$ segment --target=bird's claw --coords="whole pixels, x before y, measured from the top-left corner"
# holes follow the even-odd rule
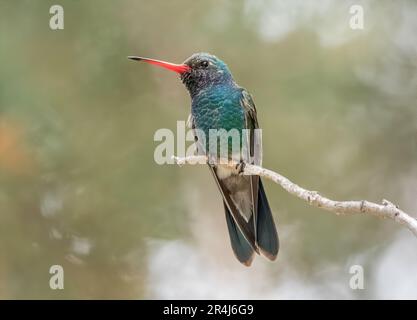
[[[238,171],[238,173],[239,175],[243,173],[245,168],[245,163],[242,161],[240,161],[235,167]]]
[[[212,166],[216,165],[218,161],[216,157],[212,155],[207,155],[207,163]]]

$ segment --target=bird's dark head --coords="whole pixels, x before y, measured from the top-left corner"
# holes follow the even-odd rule
[[[133,56],[129,56],[128,58],[134,60],[141,61],[160,66],[180,74],[180,78],[192,96],[198,93],[202,89],[215,84],[225,83],[234,81],[233,80],[232,76],[226,64],[215,56],[207,53],[196,53],[184,61],[183,64],[175,64],[163,61]]]
[[[183,62],[183,63],[191,68],[185,72],[181,73],[181,79],[189,91],[191,95],[198,93],[202,89],[211,85],[232,81],[232,75],[226,64],[215,56],[207,53],[196,53]]]

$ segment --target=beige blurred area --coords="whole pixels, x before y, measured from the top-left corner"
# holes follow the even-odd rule
[[[154,132],[162,127],[176,131],[177,121],[187,119],[190,109],[189,95],[176,75],[165,70],[127,60],[128,54],[180,62],[195,52],[211,52],[227,63],[236,81],[254,96],[263,133],[264,166],[277,171],[304,187],[336,199],[365,199],[378,202],[385,198],[399,205],[404,211],[417,215],[417,5],[412,0],[326,1],[277,0],[209,1],[97,1],[62,1],[58,2],[64,9],[64,30],[49,29],[50,9],[54,1],[1,1],[0,9],[0,298],[17,299],[141,299],[145,298],[344,299],[417,298],[417,239],[407,230],[392,222],[364,216],[339,217],[309,206],[265,180],[265,188],[280,234],[280,254],[273,264],[258,256],[250,269],[240,265],[234,257],[229,243],[221,198],[207,168],[202,166],[157,165],[154,160]],[[51,265],[62,265],[65,275],[64,290],[50,290]],[[362,265],[364,272],[364,290],[352,290],[349,285],[352,265]],[[352,4],[361,5],[364,11],[364,28],[352,30],[349,25]]]

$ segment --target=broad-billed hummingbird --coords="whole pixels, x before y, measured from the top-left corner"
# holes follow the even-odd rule
[[[150,63],[178,73],[182,81],[188,90],[191,97],[191,126],[194,131],[203,132],[208,138],[210,129],[223,129],[227,131],[236,129],[240,132],[248,132],[245,139],[249,142],[249,150],[252,155],[256,145],[261,143],[254,130],[259,128],[257,117],[257,112],[252,98],[248,91],[236,84],[228,67],[223,61],[208,53],[195,53],[181,64],[175,64],[158,60],[134,56],[128,56],[129,59]],[[277,256],[279,247],[278,237],[273,218],[261,180],[258,176],[247,176],[241,174],[245,163],[242,159],[240,165],[232,167],[226,164],[208,162],[209,166],[222,196],[232,249],[240,262],[247,266],[251,264],[255,253],[261,253],[271,260],[275,260]],[[209,150],[209,143],[207,143],[204,150]],[[200,135],[195,133],[197,143]]]

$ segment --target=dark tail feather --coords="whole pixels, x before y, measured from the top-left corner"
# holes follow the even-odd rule
[[[237,226],[231,214],[228,209],[226,204],[224,203],[225,212],[228,229],[232,248],[238,260],[246,266],[250,266],[252,262],[254,255],[254,250],[244,236]]]
[[[267,258],[271,260],[275,260],[277,256],[279,248],[279,243],[277,231],[275,225],[264,189],[260,178],[259,180],[258,202],[257,219],[257,243],[262,252]]]

